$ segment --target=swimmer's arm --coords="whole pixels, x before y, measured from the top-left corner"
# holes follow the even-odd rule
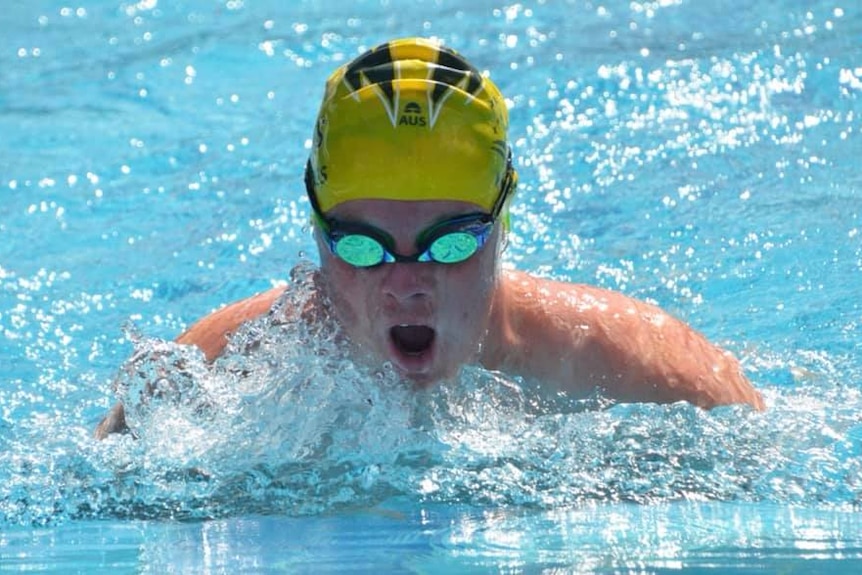
[[[256,318],[268,312],[272,307],[275,301],[284,291],[285,287],[277,287],[248,298],[228,305],[199,320],[177,338],[175,342],[186,345],[195,345],[203,351],[207,360],[211,362],[221,355],[228,342],[230,335],[245,322]]]
[[[264,314],[270,310],[274,302],[283,292],[285,288],[278,287],[228,305],[201,319],[175,339],[177,343],[196,346],[200,348],[209,362],[213,361],[224,351],[229,337],[241,324]],[[125,418],[123,403],[117,402],[95,429],[94,436],[98,439],[103,439],[113,433],[125,433],[129,431]]]
[[[745,376],[738,361],[728,353],[709,342],[702,334],[658,308],[616,292],[589,286],[552,282],[517,274],[507,291],[513,308],[519,312],[509,321],[508,334],[518,340],[511,343],[527,350],[521,357],[521,372],[543,380],[556,382],[560,388],[577,396],[584,396],[598,390],[611,399],[627,402],[649,402],[666,403],[685,401],[707,409],[726,404],[749,404],[758,409],[764,409],[763,399]]]
[[[765,407],[761,394],[754,389],[735,357],[711,343],[698,331],[656,307],[634,300],[626,300],[620,306],[624,311],[610,318],[598,328],[597,344],[607,370],[602,381],[609,394],[625,401],[647,401],[661,403],[669,403],[683,400],[706,409],[729,404],[748,404],[761,411]]]

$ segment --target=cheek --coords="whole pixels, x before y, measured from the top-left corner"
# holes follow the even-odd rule
[[[366,290],[365,283],[356,269],[330,257],[324,259],[321,266],[321,271],[327,291],[327,295],[332,304],[337,317],[344,326],[352,326],[359,322],[361,317],[360,312],[366,308]]]
[[[466,330],[472,332],[480,332],[484,330],[485,324],[490,311],[497,279],[497,271],[496,258],[489,254],[489,257],[484,258],[475,266],[461,270],[450,279],[448,301],[457,302],[458,318],[469,325],[465,326]]]

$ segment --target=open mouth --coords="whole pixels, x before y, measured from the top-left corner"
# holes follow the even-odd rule
[[[419,356],[430,349],[435,339],[435,330],[429,326],[421,325],[398,325],[390,328],[390,337],[395,347],[402,353],[409,356]]]

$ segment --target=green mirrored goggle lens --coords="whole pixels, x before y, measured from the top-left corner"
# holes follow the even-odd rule
[[[477,237],[469,233],[460,231],[455,231],[441,236],[435,239],[429,247],[428,252],[430,259],[436,262],[450,264],[458,263],[466,260],[476,253],[480,246]]]
[[[316,218],[316,222],[331,253],[350,265],[361,268],[367,268],[386,263],[405,262],[435,262],[445,264],[456,264],[467,260],[480,250],[488,240],[494,228],[494,220],[489,214],[473,213],[438,222],[419,234],[416,243],[420,253],[413,255],[403,255],[392,250],[393,240],[387,233],[372,226],[356,222],[343,222],[333,219]]]
[[[348,234],[334,242],[334,253],[347,263],[356,267],[371,267],[382,263],[396,260],[377,239],[361,234]],[[459,263],[468,259],[477,252],[481,245],[478,238],[473,234],[462,231],[454,231],[436,238],[425,252],[417,257],[417,261],[431,261],[447,264]]]
[[[338,239],[334,246],[334,251],[337,256],[349,264],[358,267],[369,267],[377,265],[384,261],[386,252],[383,246],[375,239],[369,236],[358,234],[351,234]]]

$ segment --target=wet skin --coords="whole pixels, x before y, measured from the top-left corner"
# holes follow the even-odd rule
[[[741,402],[763,410],[763,398],[751,385],[734,357],[709,342],[699,332],[654,306],[615,292],[586,285],[551,281],[521,272],[501,270],[500,261],[504,232],[498,224],[488,244],[469,260],[453,265],[430,263],[393,263],[365,269],[354,268],[332,255],[317,236],[322,265],[317,280],[321,292],[329,296],[335,315],[353,345],[357,360],[372,363],[390,362],[409,382],[425,387],[455,375],[463,364],[473,363],[529,379],[580,398],[599,391],[609,398],[629,402],[686,402],[705,408]],[[392,235],[397,253],[415,254],[417,233],[442,219],[477,211],[477,206],[464,202],[428,201],[355,200],[340,205],[329,215],[373,225]],[[221,355],[230,335],[241,323],[267,312],[285,288],[276,288],[227,306],[200,320],[176,340],[180,343],[199,346],[210,361]],[[116,405],[96,430],[98,438],[126,428],[121,404]]]
[[[468,260],[457,264],[419,263],[391,263],[368,268],[353,267],[332,254],[322,243],[319,232],[317,236],[321,262],[321,283],[332,301],[336,316],[361,357],[371,357],[373,361],[388,361],[406,378],[424,386],[454,375],[463,364],[477,361],[481,342],[485,339],[494,295],[499,280],[498,225],[488,244]],[[393,238],[395,251],[406,256],[417,253],[416,239],[418,232],[444,219],[479,211],[480,207],[466,202],[358,200],[339,205],[330,215],[340,220],[366,223],[385,231]]]

